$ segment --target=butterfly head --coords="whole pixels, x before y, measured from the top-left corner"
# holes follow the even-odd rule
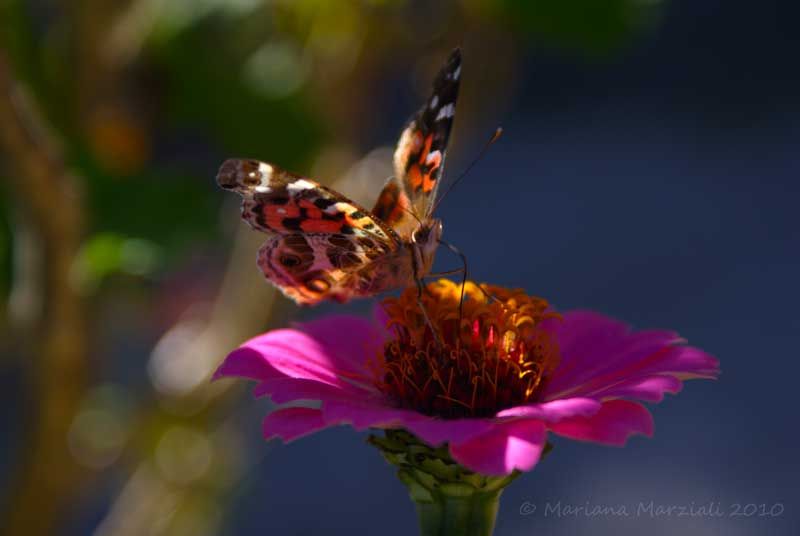
[[[443,230],[442,223],[440,219],[431,219],[423,222],[412,234],[411,239],[418,269],[418,275],[424,275],[430,272],[433,262],[436,250],[440,242]]]

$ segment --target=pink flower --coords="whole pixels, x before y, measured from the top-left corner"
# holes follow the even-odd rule
[[[653,416],[640,402],[660,402],[665,393],[677,393],[686,379],[700,378],[715,379],[719,373],[718,361],[669,331],[633,331],[620,322],[593,312],[571,312],[558,316],[543,300],[498,287],[486,287],[495,300],[491,300],[475,285],[468,282],[460,326],[458,306],[461,287],[444,280],[429,285],[424,304],[438,335],[434,336],[418,309],[415,289],[383,303],[388,319],[382,313],[373,321],[353,316],[332,316],[290,329],[275,330],[251,339],[228,356],[214,377],[239,376],[258,381],[254,394],[288,405],[269,414],[263,422],[264,436],[289,441],[334,425],[349,424],[359,431],[368,428],[404,428],[432,446],[448,444],[451,457],[467,469],[491,476],[531,470],[540,459],[549,432],[574,439],[621,446],[633,434],[653,435]],[[301,401],[318,401],[317,407],[297,404]]]

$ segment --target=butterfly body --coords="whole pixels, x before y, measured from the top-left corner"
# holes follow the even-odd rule
[[[312,305],[327,299],[342,302],[412,285],[430,272],[442,232],[442,222],[431,215],[441,174],[457,96],[461,54],[455,50],[435,81],[433,95],[403,131],[394,156],[395,176],[386,183],[372,210],[367,210],[339,193],[302,176],[285,171],[274,165],[250,159],[233,159],[225,161],[218,172],[217,181],[222,188],[235,191],[243,197],[242,217],[255,229],[271,235],[258,252],[258,264],[267,278],[296,303]]]

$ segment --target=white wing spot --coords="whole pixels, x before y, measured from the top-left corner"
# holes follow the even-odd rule
[[[255,187],[256,192],[263,193],[267,193],[271,192],[270,184],[274,170],[272,166],[268,164],[264,163],[259,163],[259,171],[261,175],[261,179],[259,185]]]
[[[341,212],[346,214],[350,214],[354,212],[355,208],[348,203],[338,202],[324,211],[332,214],[337,213]]]
[[[429,153],[426,158],[426,164],[429,164],[434,160],[441,157],[441,153],[438,149]]]
[[[312,189],[316,186],[312,183],[303,179],[300,179],[287,185],[287,190],[291,193],[296,193],[305,190]]]
[[[459,66],[452,74],[452,79],[454,80],[458,80],[460,75],[461,66],[459,64]]]
[[[434,109],[437,107],[438,103],[438,95],[435,95],[431,98],[429,107],[432,109]]]
[[[435,120],[438,121],[444,119],[453,117],[454,113],[454,107],[452,103],[451,103],[442,107],[439,111],[437,115]]]

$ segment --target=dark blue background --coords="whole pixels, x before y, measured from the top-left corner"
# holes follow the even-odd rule
[[[614,62],[594,62],[542,52],[532,53],[526,61],[519,92],[504,114],[468,132],[457,130],[448,170],[451,180],[498,122],[505,126],[505,136],[441,206],[446,238],[466,251],[474,278],[527,289],[552,301],[561,309],[590,308],[625,320],[637,327],[669,327],[721,359],[723,374],[719,382],[687,382],[683,393],[653,407],[657,429],[654,439],[635,438],[622,450],[556,439],[553,455],[506,490],[498,520],[497,535],[574,534],[613,535],[800,534],[800,507],[796,386],[800,375],[798,298],[800,266],[798,199],[800,100],[798,9],[792,2],[705,2],[669,1],[664,22]],[[413,507],[390,467],[354,431],[343,428],[322,432],[287,446],[271,443],[261,466],[244,484],[234,509],[228,513],[230,530],[237,534],[363,534],[406,535],[416,533]],[[725,517],[688,519],[636,517],[637,504],[651,502],[668,506],[718,502]],[[545,504],[626,506],[631,517],[545,517]],[[735,503],[784,504],[785,512],[777,518],[729,517]],[[470,56],[465,57],[464,94],[479,102],[480,87],[470,85]],[[525,500],[538,506],[536,513],[523,517],[518,511]],[[466,47],[482,46],[466,38]],[[386,124],[387,137],[397,125]]]

